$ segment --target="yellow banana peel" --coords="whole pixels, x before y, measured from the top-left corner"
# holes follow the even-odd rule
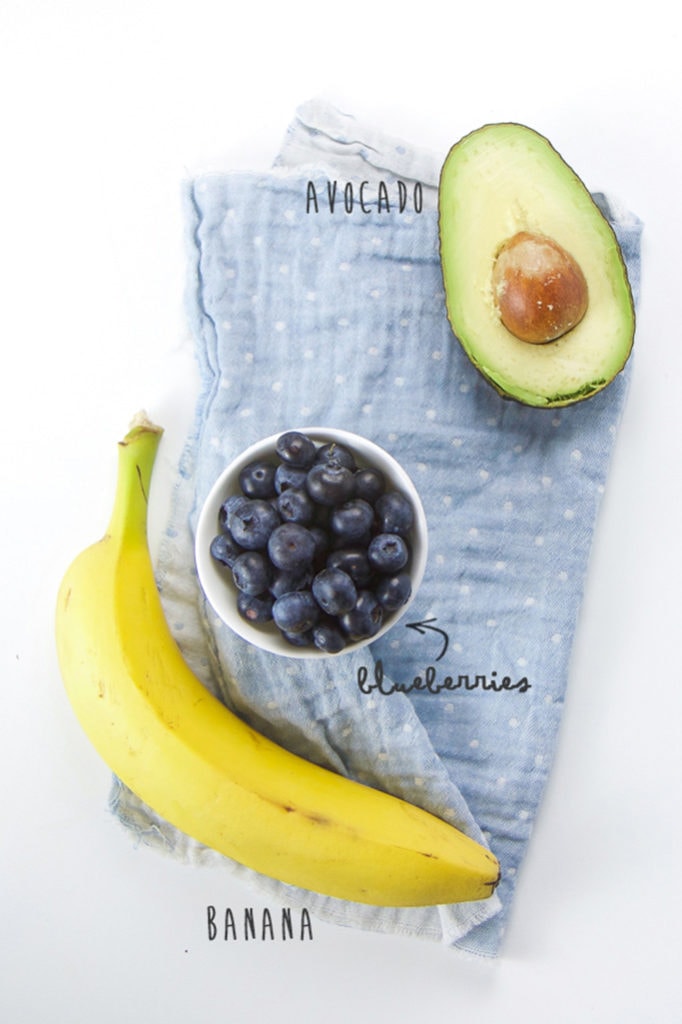
[[[106,534],[73,561],[60,586],[56,615],[57,656],[68,697],[87,736],[109,767],[136,795],[181,832],[257,872],[311,891],[347,900],[383,906],[431,905],[485,899],[491,895],[499,880],[499,863],[489,850],[439,818],[407,802],[310,763],[270,741],[232,713],[210,693],[188,666],[168,627],[154,577],[147,536],[148,493],[162,430],[142,417],[119,444],[119,470],[113,510]]]

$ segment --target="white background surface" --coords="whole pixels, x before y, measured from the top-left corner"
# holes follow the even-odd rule
[[[215,1021],[464,1020],[474,1022],[668,1022],[682,1019],[679,979],[681,894],[680,735],[682,696],[680,637],[680,258],[681,104],[678,27],[665,24],[670,8],[657,0],[610,15],[597,3],[470,4],[375,2],[260,4],[4,0],[0,9],[0,93],[2,97],[1,281],[2,392],[3,694],[0,736],[3,823],[0,844],[0,1019],[8,1024]],[[167,428],[153,497],[162,522],[164,493],[194,402],[192,353],[182,306],[185,265],[179,192],[180,180],[197,168],[267,168],[297,105],[317,95],[414,143],[440,151],[487,120],[522,120],[546,134],[591,187],[617,195],[645,220],[643,279],[635,371],[597,532],[575,651],[558,755],[520,882],[501,960],[474,963],[432,944],[315,926],[313,943],[208,943],[204,907],[264,907],[259,893],[222,875],[190,869],[138,848],[107,813],[109,774],[79,729],[64,696],[55,660],[52,621],[56,587],[69,559],[105,527],[112,493],[116,442],[141,406]]]

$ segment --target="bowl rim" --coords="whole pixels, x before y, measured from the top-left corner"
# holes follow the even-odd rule
[[[368,438],[345,429],[319,426],[286,428],[252,443],[226,465],[209,490],[200,510],[195,531],[194,558],[199,586],[214,614],[238,636],[264,651],[295,659],[335,658],[358,651],[376,641],[397,624],[413,602],[423,580],[428,556],[428,532],[426,516],[420,495],[412,479],[397,459],[384,448]],[[412,545],[412,560],[410,568],[412,591],[406,604],[390,614],[375,635],[349,644],[339,653],[328,653],[312,647],[297,647],[287,643],[273,624],[252,626],[240,616],[236,608],[236,592],[230,585],[230,581],[213,560],[209,550],[211,541],[218,531],[218,510],[229,493],[227,489],[229,481],[237,479],[240,471],[252,461],[274,451],[277,439],[291,431],[303,433],[319,444],[335,441],[350,448],[360,464],[377,465],[386,475],[393,487],[406,493],[413,505],[415,516],[414,536],[419,542]]]

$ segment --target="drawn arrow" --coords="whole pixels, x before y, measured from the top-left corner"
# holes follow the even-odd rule
[[[446,652],[449,644],[449,635],[442,629],[433,625],[437,620],[436,617],[412,623],[406,623],[406,628],[412,628],[421,635],[425,635],[428,630],[439,634],[443,637],[444,642],[441,652],[435,660],[437,661],[442,659]]]

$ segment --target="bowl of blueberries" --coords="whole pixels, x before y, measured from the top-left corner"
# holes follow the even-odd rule
[[[389,453],[369,440],[348,431],[318,427],[290,429],[253,444],[224,469],[210,491],[199,516],[195,542],[196,567],[201,588],[217,616],[242,638],[265,650],[290,657],[309,658],[337,655],[361,648],[386,633],[407,610],[423,578],[427,554],[427,523],[420,497],[409,475]]]

